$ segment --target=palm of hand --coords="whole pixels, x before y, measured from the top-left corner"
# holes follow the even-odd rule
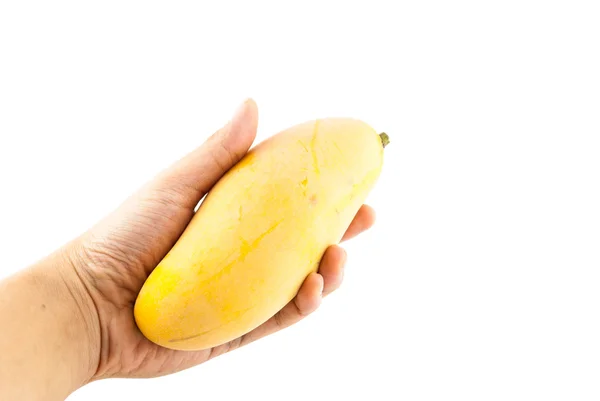
[[[296,323],[317,308],[322,298],[340,286],[345,253],[340,247],[333,246],[328,249],[321,262],[319,272],[309,275],[295,298],[277,314],[255,330],[235,340],[212,349],[193,352],[175,351],[158,346],[145,338],[136,326],[133,314],[133,307],[138,293],[149,274],[174,244],[193,215],[196,204],[220,177],[245,154],[255,137],[257,118],[255,104],[247,101],[232,121],[208,140],[204,145],[171,167],[129,199],[115,212],[76,241],[75,265],[78,275],[87,289],[98,313],[100,336],[101,341],[98,368],[94,379],[106,377],[154,377],[179,371],[196,365]],[[343,238],[351,238],[371,226],[374,218],[373,209],[363,205]]]

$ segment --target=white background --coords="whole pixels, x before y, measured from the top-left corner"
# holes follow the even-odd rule
[[[23,268],[86,229],[154,174],[198,145],[227,119],[244,97],[255,97],[260,109],[259,140],[295,123],[318,117],[345,116],[360,118],[391,135],[382,176],[368,202],[378,210],[378,222],[371,232],[346,244],[349,255],[345,284],[317,313],[293,328],[180,374],[151,380],[112,380],[95,383],[74,394],[70,400],[339,400],[357,397],[362,400],[598,400],[600,391],[600,15],[594,1],[477,1],[247,2],[62,1],[34,2],[9,0],[0,2],[0,240],[2,277]]]

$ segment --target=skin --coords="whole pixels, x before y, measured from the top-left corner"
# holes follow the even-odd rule
[[[145,338],[137,328],[133,316],[133,306],[138,293],[149,274],[175,243],[193,215],[195,207],[203,196],[248,150],[255,138],[258,120],[256,104],[249,99],[240,107],[231,121],[213,135],[201,146],[165,170],[122,204],[117,210],[86,232],[36,264],[0,282],[0,400],[63,400],[75,390],[95,380],[118,377],[154,377],[174,373],[197,365],[295,324],[317,309],[322,299],[341,285],[346,254],[340,246],[331,246],[323,256],[318,272],[309,275],[293,301],[260,327],[237,339],[215,348],[196,352],[173,351],[156,345]],[[374,210],[365,205],[358,212],[342,240],[351,239],[374,224]]]

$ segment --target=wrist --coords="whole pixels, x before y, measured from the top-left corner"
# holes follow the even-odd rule
[[[74,373],[78,376],[78,388],[92,381],[98,367],[101,340],[98,310],[88,288],[83,280],[76,261],[77,252],[74,244],[70,244],[56,253],[57,263],[50,263],[49,267],[54,267],[60,279],[58,283],[60,290],[63,294],[65,302],[65,308],[70,311],[72,317],[69,324],[71,330],[68,337],[73,339],[72,347],[77,350],[78,359],[76,363],[77,368]]]
[[[63,400],[71,393],[90,381],[97,368],[99,353],[99,332],[97,312],[69,257],[68,250],[60,250],[36,264],[0,282],[0,324],[2,328],[0,339],[0,399],[21,400]]]
[[[76,262],[76,252],[74,244],[69,244],[51,256],[37,267],[38,274],[54,276],[49,280],[60,295],[60,308],[64,308],[64,312],[60,314],[64,319],[64,346],[68,347],[74,359],[71,361],[73,368],[72,372],[75,389],[92,381],[98,366],[101,339],[98,312],[95,304],[85,283],[81,278]]]

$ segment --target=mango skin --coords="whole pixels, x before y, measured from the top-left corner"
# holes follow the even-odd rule
[[[379,177],[383,162],[383,147],[379,135],[366,123],[355,119],[329,118],[302,123],[277,134],[258,144],[214,186],[178,241],[147,279],[136,300],[134,316],[140,330],[150,341],[167,348],[182,350],[196,350],[207,349],[227,342],[247,333],[267,320],[293,299],[307,275],[317,270],[319,262],[328,246],[338,243]]]

